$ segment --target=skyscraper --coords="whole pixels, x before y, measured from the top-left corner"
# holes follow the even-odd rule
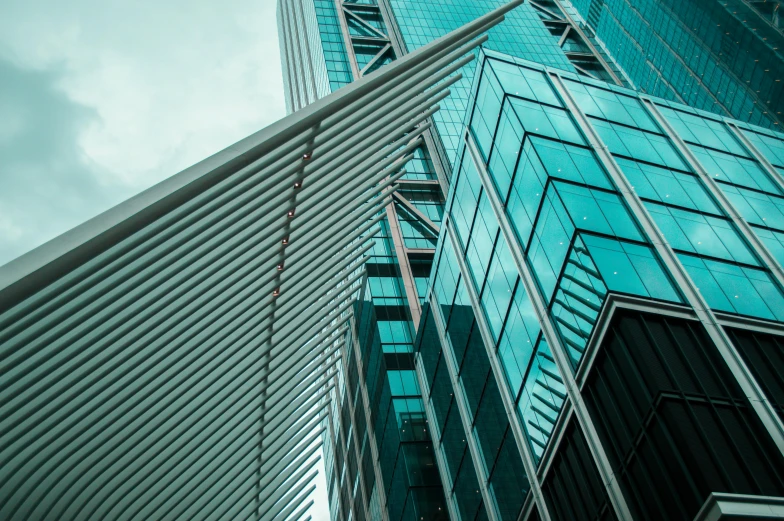
[[[780,508],[784,491],[781,380],[784,307],[782,256],[784,136],[562,71],[488,52],[483,57],[450,194],[417,348],[418,372],[442,474],[460,518],[523,519],[581,520],[600,519],[722,519],[720,511],[756,512]],[[481,492],[481,499],[466,493],[466,479]]]
[[[434,464],[429,436],[420,433],[415,439],[404,426],[426,421],[414,367],[413,342],[419,323],[443,208],[475,68],[473,63],[460,68],[462,78],[450,86],[450,95],[440,101],[441,109],[432,116],[433,128],[424,131],[424,142],[401,180],[402,186],[389,209],[368,267],[369,281],[366,297],[373,305],[373,314],[361,314],[369,324],[359,324],[368,336],[359,343],[364,347],[366,374],[358,383],[370,396],[371,423],[375,424],[380,466],[388,495],[381,500],[391,519],[399,519],[403,510],[427,517],[447,514],[440,482],[434,479]],[[341,2],[314,0],[281,0],[278,5],[278,19],[287,103],[290,111],[304,106],[328,92],[381,67],[502,4],[496,0],[480,2],[458,1],[444,3],[398,2]],[[507,15],[505,21],[489,31],[488,47],[573,71],[618,79],[616,74],[567,18],[547,16],[525,3]],[[334,453],[338,465],[327,470],[331,504],[336,511],[336,497],[356,488],[342,482],[343,454],[349,447],[342,447]],[[347,409],[361,410],[356,392],[351,399],[335,399]],[[339,432],[351,431],[350,416],[345,414]],[[327,460],[333,461],[332,443],[326,443]],[[345,497],[340,506],[345,516],[351,501]]]
[[[781,136],[694,110],[702,109],[775,128],[777,45],[770,36],[723,4],[710,12],[709,2],[574,2],[550,0],[522,4],[491,32],[480,63],[465,66],[427,134],[421,154],[432,162],[437,186],[450,197],[429,230],[440,237],[433,259],[424,261],[421,274],[434,267],[426,289],[416,286],[422,310],[409,309],[411,318],[405,341],[375,348],[378,373],[393,390],[370,404],[386,410],[400,403],[414,404],[424,436],[422,458],[406,458],[406,441],[381,447],[382,474],[394,489],[382,514],[396,520],[435,517],[418,500],[439,498],[432,474],[424,494],[411,476],[437,464],[445,507],[452,519],[695,519],[716,519],[729,508],[766,509],[782,496],[780,403],[782,283],[780,232],[770,222],[781,208]],[[335,75],[348,65],[354,79],[401,56],[493,6],[493,2],[382,0],[375,2],[315,2],[316,24],[294,15],[309,10],[309,0],[279,1],[283,58],[291,106],[296,109],[295,78],[314,77],[293,40],[298,33],[329,48],[324,67]],[[404,266],[413,257],[405,248],[388,274],[403,292],[416,285]],[[718,33],[711,24],[738,40],[733,56],[697,51],[715,44]],[[776,9],[738,1],[742,8],[768,14],[768,25],[777,30]],[[385,421],[381,440],[398,433],[414,423]],[[332,477],[333,497],[346,487]],[[638,52],[648,44],[656,59]],[[630,355],[627,345],[642,346]],[[667,101],[686,101],[692,108]]]
[[[628,74],[635,87],[647,93],[769,128],[781,129],[784,122],[784,35],[779,16],[781,5],[779,0],[755,1],[735,0],[680,1],[674,0],[573,0],[572,4],[590,30]]]

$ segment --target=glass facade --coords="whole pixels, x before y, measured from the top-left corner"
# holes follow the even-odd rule
[[[410,52],[506,3],[501,0],[452,0],[440,2],[424,2],[420,0],[389,0],[406,49]],[[503,22],[489,31],[486,48],[528,60],[571,71],[575,70],[571,63],[545,26],[531,5],[526,3],[509,13]],[[469,96],[476,65],[474,61],[462,69],[463,79],[450,88],[452,95],[441,103],[441,109],[433,118],[450,164],[454,164],[465,112],[469,102]]]
[[[336,6],[333,0],[315,0],[302,2],[295,0],[278,0],[277,17],[284,88],[287,114],[291,113],[353,81],[347,53],[343,40]]]
[[[744,0],[708,0],[699,2],[671,0],[573,0],[572,3],[618,63],[623,68],[637,88],[650,94],[769,128],[780,128],[784,121],[784,36],[774,17],[766,16],[768,9],[772,15],[778,11],[779,1],[751,2]]]
[[[683,272],[713,312],[723,316],[784,322],[781,270],[784,136],[660,99],[644,98],[632,91],[485,50],[474,86],[439,242],[428,295],[425,324],[416,343],[429,391],[425,398],[439,420],[440,448],[463,519],[475,519],[477,509],[492,510],[494,519],[517,519],[523,506],[522,496],[537,479],[545,501],[534,507],[547,508],[552,519],[604,519],[641,508],[632,497],[620,508],[601,484],[601,461],[587,450],[586,433],[575,425],[574,398],[566,387],[586,378],[585,356],[598,348],[590,342],[609,298],[632,298],[651,309],[688,308],[692,305],[678,276]],[[470,502],[475,496],[462,497],[457,483],[465,464],[477,464],[466,457],[471,435],[477,440],[479,490],[484,484],[489,492],[478,507]],[[583,468],[585,482],[599,484],[589,499],[563,487],[566,474],[575,479],[574,458],[583,458],[596,469]],[[456,396],[462,396],[467,406],[463,424],[454,420]],[[524,439],[521,451],[514,443],[512,423]],[[452,362],[457,379],[451,382],[443,373]],[[595,419],[608,412],[590,400]],[[759,243],[764,244],[776,262],[765,261]],[[762,486],[780,487],[781,476],[774,476]],[[725,483],[712,490],[735,491],[735,484]],[[764,444],[770,449],[769,434],[756,432]],[[609,443],[610,433],[600,429],[599,439]],[[626,495],[638,484],[622,482]],[[690,506],[677,514],[696,514]],[[703,487],[695,496],[705,500]]]
[[[606,387],[641,392],[629,382],[620,385],[603,371],[621,371],[601,357],[617,355],[626,324],[645,324],[651,356],[684,356],[692,350],[709,350],[703,378],[729,379],[727,394],[705,392],[699,400],[731,400],[745,426],[758,421],[751,402],[736,392],[738,375],[726,368],[716,346],[743,351],[751,373],[764,375],[767,399],[783,401],[752,344],[784,345],[767,337],[751,340],[721,325],[710,335],[698,324],[660,321],[661,310],[723,324],[784,322],[784,180],[784,140],[770,111],[780,99],[773,63],[739,72],[722,52],[705,50],[710,25],[730,22],[701,16],[699,6],[649,0],[522,3],[489,33],[489,39],[433,117],[435,150],[429,142],[416,150],[372,250],[363,302],[355,308],[357,357],[341,368],[325,451],[332,518],[501,520],[538,519],[546,514],[552,520],[645,519],[640,480],[609,478],[631,472],[635,456],[614,445],[618,434],[606,425],[610,403],[597,398]],[[315,1],[321,45],[333,51],[325,65],[331,91],[418,48],[502,4],[499,0],[465,1],[382,0],[347,3],[340,12],[332,1]],[[769,482],[754,489],[728,479],[714,486],[693,475],[695,486],[679,511],[659,512],[660,518],[691,520],[710,491],[778,495],[779,474],[758,463]],[[756,424],[732,435],[757,439],[761,452],[747,457],[753,463],[773,445],[772,434]],[[680,422],[667,417],[682,404],[650,411],[643,406],[635,414],[660,418],[665,430]],[[620,319],[607,310],[624,301],[636,302],[641,314]],[[688,394],[689,379],[674,378],[656,388],[661,392]],[[577,40],[569,13],[585,18],[596,34],[581,26],[592,40]],[[602,39],[601,70],[588,68],[586,53]],[[642,419],[623,426],[653,439]],[[681,445],[657,457],[684,457]],[[709,423],[696,421],[689,428],[710,430]],[[657,98],[615,85],[623,82]],[[440,187],[450,184],[446,202]],[[750,54],[765,50],[748,44]],[[676,470],[660,477],[673,481]]]

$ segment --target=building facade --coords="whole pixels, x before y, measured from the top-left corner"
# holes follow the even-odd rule
[[[423,321],[417,340],[417,369],[447,499],[457,519],[646,520],[712,519],[721,500],[746,513],[782,507],[784,490],[781,380],[784,331],[784,248],[784,136],[570,73],[486,51],[476,82],[447,205]]]
[[[478,61],[464,66],[423,136],[385,219],[368,267],[368,284],[356,313],[355,355],[332,399],[341,406],[334,412],[325,449],[332,519],[350,519],[368,514],[374,519],[693,519],[706,500],[721,505],[720,493],[780,496],[781,430],[781,371],[759,376],[742,355],[759,361],[777,341],[784,308],[781,292],[784,235],[770,223],[781,215],[781,136],[668,102],[675,101],[775,128],[776,122],[755,99],[778,88],[773,75],[744,87],[724,57],[690,61],[696,42],[672,47],[673,34],[659,34],[661,60],[634,61],[639,44],[625,23],[640,31],[674,25],[658,18],[643,28],[623,8],[639,14],[640,6],[549,0],[523,3],[490,32]],[[501,2],[386,0],[359,2],[327,0],[280,0],[278,12],[287,102],[292,111],[412,51],[494,7]],[[617,381],[617,371],[643,371],[653,356],[666,366],[699,352],[704,364],[654,380]],[[731,466],[722,474],[705,467],[683,479],[683,467],[700,466],[683,451],[684,444],[714,436],[704,447],[713,467]],[[646,344],[645,356],[618,367],[623,344]],[[751,443],[756,450],[726,462],[716,454]],[[669,510],[652,508],[675,490],[688,492]],[[678,413],[692,419],[677,439],[670,431]],[[675,459],[681,467],[651,469],[650,457]],[[616,393],[648,396],[633,404],[611,402]],[[657,9],[693,11],[695,6],[650,2]],[[655,499],[643,498],[647,486],[668,482]],[[713,70],[717,78],[688,86],[690,75],[704,79]],[[731,477],[739,473],[763,476],[741,483]],[[750,55],[763,55],[768,48],[748,45]],[[616,417],[623,407],[630,408],[620,425]],[[662,97],[641,96],[623,86]]]
[[[447,191],[473,79],[475,62],[459,68],[462,78],[450,84],[450,95],[440,100],[440,110],[431,116],[432,128],[423,130],[423,143],[416,150],[385,217],[367,268],[368,280],[362,307],[357,310],[360,358],[348,367],[348,386],[337,386],[331,399],[341,405],[331,420],[325,452],[330,503],[334,520],[373,512],[374,518],[404,519],[447,519],[447,509],[426,424],[426,415],[415,370],[413,342],[419,325]],[[300,109],[331,91],[360,78],[504,4],[500,0],[460,1],[425,5],[420,2],[336,2],[332,0],[280,0],[277,8],[287,106],[290,111]],[[613,73],[599,55],[591,52],[576,27],[569,37],[564,37],[572,23],[562,16],[556,19],[525,3],[507,14],[504,21],[489,31],[488,47],[572,71],[577,71],[612,79]],[[356,423],[365,424],[365,413],[373,430],[362,429],[355,441]],[[356,470],[363,461],[362,479]]]
[[[784,124],[784,40],[779,14],[782,5],[780,0],[754,1],[740,0],[679,1],[675,0],[572,0],[571,5],[580,19],[626,72],[635,88],[647,93],[768,128],[781,129]]]

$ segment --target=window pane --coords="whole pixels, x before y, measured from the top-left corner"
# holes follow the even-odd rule
[[[784,298],[768,274],[761,270],[740,267],[726,263],[680,254],[678,256],[711,308],[718,310],[763,318],[771,320],[784,320]]]
[[[706,216],[693,212],[666,207],[651,203],[644,203],[664,235],[674,249],[752,265],[759,265],[758,261],[730,221],[716,217]]]
[[[650,199],[669,204],[720,215],[721,212],[698,178],[691,175],[624,159],[618,157],[617,162],[630,182],[636,193],[642,198]]]

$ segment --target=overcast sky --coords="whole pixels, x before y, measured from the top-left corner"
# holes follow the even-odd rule
[[[1,0],[0,5],[0,265],[46,241],[136,193],[206,157],[285,115],[276,28],[274,0],[186,1],[182,0],[121,2],[109,0]]]
[[[60,0],[0,0],[0,266],[152,185],[277,120],[285,115],[278,47],[274,0],[168,1]],[[316,520],[328,519],[323,480],[318,481]]]

